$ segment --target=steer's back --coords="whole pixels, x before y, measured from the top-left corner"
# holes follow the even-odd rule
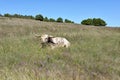
[[[56,44],[61,45],[66,47],[70,46],[70,42],[65,38],[59,37],[56,37],[52,38],[52,41]]]

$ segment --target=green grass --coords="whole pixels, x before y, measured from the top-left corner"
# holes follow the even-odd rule
[[[0,80],[119,80],[120,78],[120,28],[108,28],[100,27],[102,28],[91,26],[86,26],[74,24],[56,23],[33,21],[35,20],[18,19],[12,18],[13,19],[6,18],[4,19],[0,19]],[[50,35],[57,36],[61,36],[66,38],[71,42],[71,46],[68,48],[59,48],[52,50],[49,47],[45,48],[40,48],[40,40],[35,37],[35,34],[44,34],[42,33],[52,34]]]

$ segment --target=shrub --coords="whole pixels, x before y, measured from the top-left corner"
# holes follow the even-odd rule
[[[0,16],[3,16],[1,13]]]
[[[35,19],[38,20],[43,21],[44,19],[42,15],[40,14],[39,14],[35,16]]]
[[[84,20],[81,22],[81,24],[86,25],[93,25],[93,20],[89,18]]]
[[[7,17],[18,18],[22,18],[29,19],[33,19],[35,18],[31,15],[26,15],[14,14],[12,15],[7,13],[3,15],[5,16],[3,17]]]
[[[51,18],[48,20],[51,22],[56,22],[55,19]]]
[[[65,23],[75,23],[73,21],[66,19],[65,18]]]
[[[60,16],[57,20],[57,22],[63,23],[63,20]]]
[[[11,15],[7,13],[3,15],[5,16],[3,17],[11,17]]]
[[[46,17],[45,16],[44,21],[48,22],[50,20]]]
[[[99,18],[95,18],[91,19],[89,18],[84,20],[80,23],[84,25],[88,25],[101,26],[106,26],[107,25],[105,21]]]
[[[106,26],[107,25],[105,21],[99,18],[93,18],[93,25],[96,26]]]

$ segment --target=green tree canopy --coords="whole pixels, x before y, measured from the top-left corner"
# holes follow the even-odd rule
[[[45,16],[44,21],[48,22],[50,20],[46,17]]]
[[[44,19],[44,17],[40,14],[39,14],[35,16],[35,19],[38,20],[43,21]]]
[[[4,14],[4,17],[10,17],[12,16],[8,13]]]
[[[57,22],[63,23],[63,20],[60,16],[57,20]]]
[[[81,22],[81,24],[86,25],[93,25],[93,19],[89,18],[87,19],[86,19]]]
[[[107,25],[105,21],[100,18],[92,18],[94,19],[89,18],[84,20],[83,21],[82,19],[81,24],[85,25],[89,25],[100,26],[106,26]]]
[[[107,25],[105,21],[99,18],[93,18],[93,25],[96,26],[106,26]]]
[[[74,22],[68,19],[65,19],[65,23],[74,23]]]
[[[3,16],[1,13],[0,16]]]
[[[51,22],[55,22],[55,19],[51,18],[48,20]]]

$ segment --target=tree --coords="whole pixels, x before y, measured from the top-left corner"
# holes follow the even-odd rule
[[[35,16],[35,19],[38,20],[43,21],[44,19],[42,15],[40,14],[39,14]]]
[[[11,17],[11,15],[7,13],[3,15],[5,16],[3,17]]]
[[[96,26],[106,26],[107,25],[105,21],[99,18],[93,18],[93,25]]]
[[[51,22],[55,22],[55,19],[51,18],[48,20]]]
[[[93,25],[93,20],[90,18],[86,19],[81,22],[81,24],[86,25]]]
[[[3,16],[1,13],[0,16]]]
[[[60,16],[57,20],[57,22],[63,23],[63,20]]]
[[[107,25],[105,21],[99,18],[95,18],[91,19],[90,18],[86,19],[82,21],[81,20],[81,24],[85,25],[89,25],[100,26],[106,26]]]
[[[34,19],[34,16],[30,15],[27,17],[30,19]]]
[[[48,22],[50,20],[46,17],[45,16],[44,21]]]
[[[75,23],[73,21],[66,19],[65,18],[65,23]]]
[[[18,18],[20,18],[20,15],[18,14],[14,14],[13,17]]]

